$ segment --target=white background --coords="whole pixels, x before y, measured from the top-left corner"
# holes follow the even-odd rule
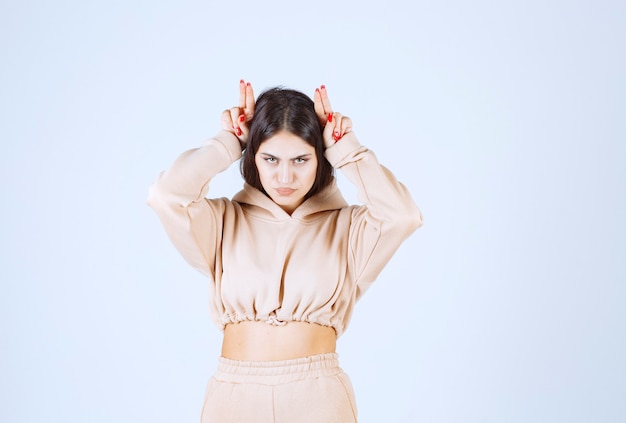
[[[0,6],[0,165],[2,216],[0,223],[0,422],[198,422],[206,384],[219,354],[220,334],[209,318],[206,280],[183,261],[166,237],[154,213],[144,203],[149,185],[183,150],[196,146],[219,130],[219,113],[236,102],[239,78],[252,81],[257,92],[278,84],[308,92],[326,83],[335,109],[353,118],[357,135],[408,187],[425,215],[425,224],[401,248],[357,307],[350,329],[339,341],[340,360],[354,383],[362,422],[472,423],[477,422],[626,422],[626,298],[625,231],[626,131],[625,2],[615,1],[491,1],[385,2],[205,1],[1,1]],[[235,165],[214,182],[214,194],[232,196],[242,185]],[[340,181],[348,199],[353,199],[351,188]]]

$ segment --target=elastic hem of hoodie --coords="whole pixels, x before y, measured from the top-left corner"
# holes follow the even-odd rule
[[[228,324],[234,324],[248,321],[255,322],[262,322],[275,325],[280,321],[280,325],[292,322],[300,322],[320,325],[321,326],[333,328],[338,338],[342,332],[337,324],[333,324],[331,321],[311,318],[306,316],[300,317],[286,316],[279,313],[271,313],[269,314],[265,314],[249,315],[241,314],[223,315],[219,320],[218,326],[222,332]]]

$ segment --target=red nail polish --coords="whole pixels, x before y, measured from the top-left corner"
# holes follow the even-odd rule
[[[240,84],[244,84],[244,80],[242,78],[240,81]]]
[[[246,83],[247,86],[251,86],[251,83],[249,82]]]
[[[333,135],[333,139],[335,140],[336,143],[340,138],[340,137],[338,133],[334,133]]]
[[[242,132],[240,128],[238,127],[236,131],[236,134],[239,136],[243,135],[242,134]]]
[[[326,88],[325,85],[320,85],[322,86],[319,88],[324,89]]]
[[[245,115],[240,115],[239,117],[239,121],[242,122],[244,122],[245,118]]]
[[[332,117],[333,117],[332,113],[329,113],[328,116],[328,122],[332,122]]]

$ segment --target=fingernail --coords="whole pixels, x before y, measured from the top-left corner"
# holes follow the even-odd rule
[[[251,83],[249,82],[246,83],[247,86],[251,86]]]
[[[332,117],[333,117],[332,113],[329,113],[328,116],[328,122],[332,122]]]
[[[243,79],[241,79],[240,82],[240,84],[244,84],[245,83]]]
[[[340,137],[340,136],[339,132],[335,131],[333,134],[333,139],[334,137],[335,141],[338,141]]]
[[[239,120],[240,122],[244,122],[245,118],[245,114],[244,116],[243,114],[239,116]]]
[[[319,88],[324,89],[326,88],[325,85],[320,85],[322,86]]]
[[[243,135],[242,134],[242,132],[240,128],[238,127],[236,130],[236,134],[239,136]]]

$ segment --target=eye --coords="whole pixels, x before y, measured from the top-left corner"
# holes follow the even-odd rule
[[[273,157],[267,157],[266,159],[265,157],[265,161],[272,164],[277,162],[277,159]]]
[[[307,162],[308,160],[309,159],[301,158],[296,158],[295,160],[294,158],[294,163],[298,164],[302,164]]]

